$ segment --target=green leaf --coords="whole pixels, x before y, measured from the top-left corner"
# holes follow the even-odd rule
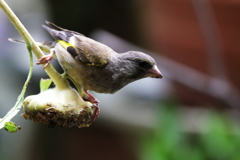
[[[40,91],[42,92],[48,89],[50,86],[52,82],[52,80],[50,79],[41,79],[40,82]]]
[[[28,75],[26,80],[24,84],[21,92],[17,99],[17,100],[15,104],[1,120],[0,118],[0,129],[2,129],[6,123],[7,123],[19,112],[22,107],[23,102],[25,93],[28,85],[32,76],[33,68],[33,60],[31,46],[27,46],[27,47],[29,54],[30,60],[29,58],[30,62],[30,66]]]
[[[10,133],[14,133],[21,129],[21,127],[16,125],[15,123],[11,122],[6,122],[4,126],[4,129]]]

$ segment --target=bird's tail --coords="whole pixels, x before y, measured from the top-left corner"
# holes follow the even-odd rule
[[[19,40],[11,38],[8,38],[9,41],[17,43],[24,43],[22,44],[26,43],[22,40]]]
[[[49,54],[51,49],[55,47],[56,43],[55,41],[44,41],[42,42],[36,42],[36,43],[40,48],[42,51],[48,54]],[[18,43],[25,44],[25,41],[11,38],[7,39],[12,42]]]
[[[62,33],[71,34],[66,36],[70,36],[72,34],[80,35],[81,36],[85,36],[82,34],[71,30],[65,29],[60,27],[55,24],[48,21],[45,21],[48,26],[42,25],[54,38],[54,36],[55,35],[58,33],[55,31],[64,31],[60,33]],[[55,37],[56,38],[61,38],[59,37]],[[62,36],[61,34],[60,36]]]
[[[56,29],[57,26],[55,26],[52,28],[51,29],[52,25],[50,27],[43,25],[41,26],[45,28],[43,29],[46,29],[51,36],[57,41],[59,42],[60,41],[69,42],[71,37],[74,35],[73,32],[66,30],[64,30]]]
[[[45,21],[47,25],[48,25],[52,28],[59,31],[70,31],[66,29],[64,29],[56,25],[55,24],[48,21]],[[45,28],[45,27],[44,26],[44,28]]]

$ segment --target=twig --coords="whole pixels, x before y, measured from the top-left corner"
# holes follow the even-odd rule
[[[5,13],[8,17],[9,19],[18,31],[23,38],[26,43],[28,49],[32,50],[36,57],[39,59],[44,56],[44,55],[40,49],[36,44],[34,40],[20,21],[17,17],[5,2],[4,0],[0,0],[0,6]],[[69,86],[65,78],[62,77],[54,68],[50,63],[45,69],[45,70],[49,76],[53,81],[56,84],[57,88],[62,88],[69,87]]]

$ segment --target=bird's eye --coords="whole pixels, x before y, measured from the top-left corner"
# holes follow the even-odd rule
[[[138,60],[138,66],[141,68],[147,69],[152,67],[151,64],[148,63],[148,62],[140,60],[139,62]]]

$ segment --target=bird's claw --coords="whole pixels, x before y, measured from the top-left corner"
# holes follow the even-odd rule
[[[86,101],[88,101],[94,104],[98,104],[100,102],[86,90],[84,92],[83,99]]]
[[[36,65],[45,64],[44,67],[45,68],[48,66],[52,59],[53,58],[52,55],[46,55],[42,57],[41,57],[36,64],[38,64]]]
[[[99,102],[96,98],[91,95],[91,97],[88,95],[84,95],[83,98],[85,101],[88,101],[92,103],[93,104],[99,104]]]
[[[93,108],[94,110],[91,121],[89,122],[91,123],[96,120],[99,116],[100,112],[100,109],[98,105],[100,103],[96,104],[93,104]]]
[[[96,120],[99,116],[100,112],[99,103],[99,101],[89,93],[86,91],[85,92],[85,93],[83,97],[84,100],[87,101],[91,102],[93,105],[94,110],[91,121],[89,122],[91,123]]]

